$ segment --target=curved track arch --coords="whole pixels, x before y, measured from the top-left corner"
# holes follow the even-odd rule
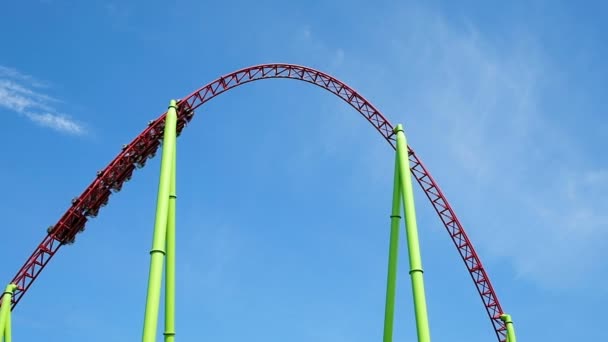
[[[72,205],[64,214],[57,223],[47,229],[47,235],[17,273],[11,282],[19,286],[12,299],[13,309],[62,245],[74,242],[75,236],[84,230],[87,220],[97,215],[100,208],[106,205],[112,192],[119,192],[124,182],[130,179],[134,170],[145,166],[146,160],[153,157],[162,140],[166,112],[156,119],[149,122],[148,127],[130,143],[123,146],[122,150],[106,168],[97,172],[97,177],[84,191],[80,196],[72,200]],[[223,76],[197,90],[178,102],[178,120],[177,124],[178,136],[194,115],[194,110],[219,94],[243,84],[258,80],[274,78],[288,78],[307,82],[328,90],[349,104],[365,117],[378,131],[391,146],[395,148],[395,138],[392,125],[375,107],[352,88],[331,76],[315,69],[291,64],[263,64],[242,69]],[[412,173],[438,214],[461,257],[475,285],[490,319],[499,341],[506,341],[505,327],[499,316],[503,311],[485,270],[459,220],[435,181],[412,149],[408,146],[409,157]]]

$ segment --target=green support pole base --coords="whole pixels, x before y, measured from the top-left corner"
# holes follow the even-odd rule
[[[514,326],[510,315],[506,314],[503,313],[500,317],[500,318],[505,324],[507,331],[507,342],[516,342],[516,338],[514,328]]]

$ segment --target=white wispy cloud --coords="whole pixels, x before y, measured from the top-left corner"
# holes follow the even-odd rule
[[[47,82],[42,82],[29,75],[24,74],[15,69],[3,66],[0,66],[0,106],[13,112],[17,113],[35,123],[44,127],[47,127],[59,132],[75,135],[82,135],[86,134],[86,130],[84,126],[67,115],[59,112],[55,107],[61,101],[41,92],[39,89],[43,89],[49,86]]]
[[[81,125],[73,121],[69,117],[48,113],[31,113],[27,112],[23,114],[33,121],[43,126],[47,127],[63,132],[78,135],[84,134],[85,132]]]
[[[0,77],[12,79],[28,83],[34,87],[47,87],[48,83],[37,80],[30,75],[28,75],[21,73],[15,69],[0,65]]]
[[[580,138],[545,111],[546,106],[541,95],[545,82],[558,83],[550,62],[534,39],[523,32],[500,43],[488,39],[472,25],[455,25],[440,14],[418,8],[410,8],[401,14],[400,28],[393,30],[391,54],[402,56],[405,64],[391,66],[403,82],[403,100],[393,107],[408,108],[413,118],[406,118],[420,143],[413,142],[414,147],[422,145],[425,152],[434,151],[428,158],[438,167],[440,184],[447,182],[449,193],[456,193],[458,211],[466,212],[464,224],[479,240],[475,241],[486,255],[508,258],[514,266],[517,274],[545,287],[555,288],[578,288],[585,283],[592,284],[593,271],[606,270],[595,260],[605,254],[602,245],[608,242],[606,206],[603,195],[608,188],[607,169],[596,170],[590,166],[594,157],[577,147],[576,140]],[[588,282],[575,281],[573,275],[579,276]]]
[[[343,63],[345,58],[345,51],[340,47],[334,47],[329,45],[320,38],[315,35],[311,26],[305,25],[296,32],[295,41],[298,45],[298,49],[305,50],[307,54],[320,57],[322,58],[318,61],[319,65],[328,66],[328,68],[333,69],[340,67]]]
[[[608,270],[607,266],[595,261],[606,256],[604,245],[608,242],[608,206],[603,199],[608,188],[608,169],[594,166],[594,156],[575,143],[580,137],[554,119],[541,95],[548,82],[555,88],[560,78],[542,48],[528,32],[515,33],[501,41],[490,40],[471,23],[453,23],[440,13],[418,6],[407,6],[387,17],[385,24],[361,39],[374,40],[383,50],[363,55],[347,50],[348,59],[340,58],[340,72],[348,83],[354,84],[394,122],[404,122],[412,143],[452,203],[482,256],[509,260],[517,275],[546,288],[574,289],[594,283],[594,275]],[[330,61],[334,55],[332,44],[315,37],[307,26],[299,35],[304,40],[313,40],[312,46],[323,46],[321,57]],[[360,172],[373,175],[379,163],[370,162],[374,169]],[[378,159],[371,150],[366,157],[371,161]],[[377,179],[386,178],[386,170]]]

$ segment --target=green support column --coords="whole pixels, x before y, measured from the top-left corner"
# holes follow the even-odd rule
[[[396,280],[397,276],[398,254],[399,231],[400,215],[400,208],[401,204],[400,199],[401,195],[399,177],[399,167],[398,158],[396,155],[395,164],[394,183],[392,203],[390,236],[389,251],[389,257],[387,281],[386,303],[385,312],[383,342],[392,342],[393,334],[395,303]]]
[[[177,120],[176,107],[176,100],[171,100],[169,108],[166,115],[162,151],[161,167],[159,184],[157,198],[157,205],[152,248],[150,252],[151,257],[149,275],[142,342],[155,342],[157,330],[162,281],[163,261],[165,250],[168,213],[169,209],[169,197],[171,178],[176,141],[176,124]]]
[[[505,324],[507,331],[507,342],[516,342],[516,338],[514,328],[514,326],[510,315],[506,314],[501,314],[500,318]]]
[[[1,332],[0,336],[3,336],[5,342],[10,342],[12,338],[11,335],[11,306],[12,296],[15,289],[17,289],[17,285],[13,284],[9,284],[6,288],[2,296],[2,304],[0,307],[0,330]]]
[[[166,266],[165,270],[166,274],[165,285],[165,323],[164,342],[175,342],[175,281],[176,245],[175,241],[176,237],[175,225],[176,219],[176,162],[177,160],[176,151],[174,151],[171,179],[170,185],[169,202],[166,238]]]
[[[9,312],[6,319],[6,324],[4,334],[4,342],[12,342],[12,332],[11,317],[11,313]]]
[[[413,191],[408,154],[407,142],[401,123],[394,130],[397,136],[397,152],[399,167],[399,177],[403,199],[404,210],[405,214],[406,232],[408,247],[411,279],[414,303],[417,332],[419,342],[430,342],[430,334],[425,293],[421,257],[418,234]]]

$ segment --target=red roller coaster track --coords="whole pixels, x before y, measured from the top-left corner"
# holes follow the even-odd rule
[[[84,191],[81,195],[72,201],[72,205],[54,226],[48,228],[47,235],[11,281],[18,286],[12,301],[13,309],[62,245],[72,243],[78,233],[83,231],[88,218],[96,217],[100,208],[106,205],[112,192],[119,192],[124,182],[130,179],[134,170],[144,166],[147,159],[153,157],[162,140],[164,127],[165,113],[155,120],[150,122],[147,128],[130,143],[123,146],[122,150],[106,168],[98,172],[96,178]],[[316,85],[329,91],[342,99],[363,115],[395,149],[395,138],[392,125],[372,104],[347,85],[327,74],[307,67],[288,64],[264,64],[239,70],[221,77],[197,90],[178,103],[178,134],[194,116],[194,110],[219,94],[243,84],[257,80],[275,78],[285,78],[303,81]],[[459,220],[435,181],[412,149],[408,147],[412,173],[438,214],[466,266],[480,296],[491,321],[499,341],[504,342],[506,338],[505,327],[499,316],[503,311],[485,270]]]

